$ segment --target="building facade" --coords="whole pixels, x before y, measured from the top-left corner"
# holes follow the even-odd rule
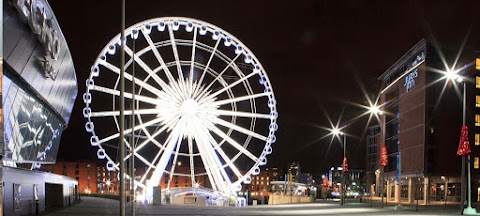
[[[443,79],[447,70],[442,56],[429,40],[422,39],[379,77],[385,87],[381,92],[381,100],[383,115],[381,116],[380,141],[376,145],[377,149],[381,149],[385,144],[388,155],[388,165],[380,172],[376,172],[377,185],[383,183],[388,201],[403,202],[412,202],[417,199],[426,204],[437,201],[460,201],[461,190],[462,186],[460,179],[461,157],[456,155],[462,123],[462,85],[454,80]],[[473,125],[474,120],[471,103],[473,94],[467,94],[466,123],[470,128],[470,140],[474,140],[479,126]],[[467,66],[473,58],[463,57],[470,55],[466,54],[460,58],[462,72],[468,89],[474,88],[470,81],[471,69]],[[478,149],[473,147],[473,154],[478,154]],[[473,173],[478,171],[472,162]],[[377,158],[380,158],[381,151],[377,151]]]
[[[71,204],[78,199],[78,185],[75,179],[34,171],[43,165],[55,163],[62,133],[67,127],[78,90],[75,71],[71,55],[68,46],[53,12],[46,0],[29,1],[25,0],[2,1],[3,11],[3,37],[1,85],[2,106],[1,111],[0,143],[4,169],[2,169],[2,195],[3,214],[8,215],[28,215],[41,213],[51,207],[64,206]]]
[[[94,193],[98,193],[99,191],[97,185],[97,179],[101,177],[101,172],[97,176],[97,171],[98,167],[96,163],[88,162],[69,162],[59,161],[53,165],[52,172],[58,174],[72,178],[78,180],[78,185],[79,193],[89,194]]]

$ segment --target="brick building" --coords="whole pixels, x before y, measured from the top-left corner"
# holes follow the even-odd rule
[[[80,161],[76,162],[64,161],[60,161],[53,165],[52,170],[53,173],[62,175],[74,178],[78,181],[79,189],[79,193],[90,194],[102,193],[109,194],[118,194],[118,188],[117,171],[110,171],[106,170],[105,166],[102,166],[95,162],[89,161]]]

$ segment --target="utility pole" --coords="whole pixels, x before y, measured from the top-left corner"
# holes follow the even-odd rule
[[[131,188],[130,192],[131,212],[131,216],[135,216],[135,170],[134,166],[135,152],[135,130],[132,129],[135,127],[135,40],[133,40],[133,45],[132,50],[133,48],[132,63],[132,103],[131,107],[132,111],[131,118],[131,129],[132,127],[131,135],[131,139],[130,143],[131,147],[130,168],[130,176]]]
[[[124,111],[124,105],[125,101],[124,94],[125,89],[124,89],[125,57],[124,49],[125,47],[125,0],[122,0],[121,5],[121,35],[120,42],[121,40],[120,65],[120,123],[120,138],[119,142],[120,156],[120,190],[119,188],[120,196],[120,216],[125,216],[125,180],[124,175],[125,171],[124,156],[125,152],[124,151],[124,122],[125,118]]]

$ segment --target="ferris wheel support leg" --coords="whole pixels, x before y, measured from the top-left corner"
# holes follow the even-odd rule
[[[179,133],[178,129],[174,129],[170,135],[168,141],[168,143],[159,161],[156,166],[151,178],[149,179],[147,187],[152,188],[159,185],[162,176],[168,162],[171,156],[176,145],[177,141],[179,138],[178,132]]]

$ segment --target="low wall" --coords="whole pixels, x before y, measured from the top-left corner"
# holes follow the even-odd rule
[[[205,197],[199,196],[171,196],[171,204],[182,205],[195,205],[204,206],[206,205],[206,201]]]
[[[281,204],[300,203],[305,203],[314,202],[314,197],[309,196],[291,195],[275,194],[271,194],[269,197],[268,204]]]

